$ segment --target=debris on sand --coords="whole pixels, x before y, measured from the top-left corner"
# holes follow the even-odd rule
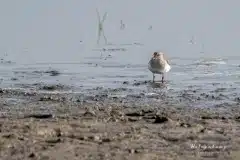
[[[126,113],[126,116],[135,117],[139,116],[143,116],[143,112],[141,111],[139,112]]]
[[[50,143],[57,143],[61,142],[61,139],[56,137],[53,137],[46,139],[45,142]]]
[[[11,80],[13,81],[17,81],[19,79],[15,77],[12,77]]]
[[[92,110],[87,110],[83,115],[83,116],[88,117],[95,117],[96,115],[96,113]]]
[[[25,115],[24,118],[30,118],[43,119],[53,118],[53,115],[51,114],[44,114],[40,113],[37,113],[33,114]]]
[[[240,116],[236,116],[238,117],[235,117],[235,120],[238,122],[240,122]]]
[[[60,72],[56,70],[50,69],[46,71],[33,71],[33,73],[38,74],[45,74],[43,73],[48,74],[51,76],[56,76],[60,75]]]
[[[164,116],[157,115],[155,119],[154,123],[163,123],[168,121],[168,118]]]
[[[128,85],[130,83],[127,81],[125,81],[122,83]]]
[[[56,84],[54,85],[44,85],[39,87],[39,89],[46,90],[59,90],[67,88],[67,87],[61,84]]]
[[[63,102],[67,100],[65,99],[67,98],[58,96],[50,95],[45,95],[47,96],[43,96],[38,99],[38,101],[46,101],[59,102]]]
[[[68,86],[63,84],[57,83],[59,84],[46,84],[40,83],[35,85],[37,89],[38,88],[40,90],[54,91],[59,90],[57,91],[66,90],[64,91],[69,90],[71,89],[71,86]]]
[[[52,137],[60,137],[61,136],[61,132],[60,128],[41,128],[41,127],[37,129],[37,134],[38,136],[42,136],[47,138]]]
[[[52,76],[57,76],[61,73],[59,71],[55,70],[48,70],[50,71],[46,71],[45,73],[49,73],[51,77]]]

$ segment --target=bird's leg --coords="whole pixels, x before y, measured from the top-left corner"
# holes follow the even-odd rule
[[[164,72],[162,75],[162,83],[164,83]]]
[[[155,81],[155,75],[153,73],[153,84]]]

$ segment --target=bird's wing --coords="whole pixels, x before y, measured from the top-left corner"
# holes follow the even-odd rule
[[[148,63],[150,66],[152,64],[153,60],[153,58],[151,58]]]
[[[166,59],[166,62],[170,65],[168,58],[164,55],[163,54],[165,61]]]
[[[170,66],[169,60],[166,60],[166,61]]]

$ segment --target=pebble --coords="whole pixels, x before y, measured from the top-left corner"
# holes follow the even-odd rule
[[[158,116],[160,115],[156,116],[154,123],[163,123],[168,121],[168,118],[164,116]]]

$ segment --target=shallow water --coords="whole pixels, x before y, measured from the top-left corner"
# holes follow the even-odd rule
[[[127,88],[114,94],[121,96],[144,93],[148,94],[165,93],[169,96],[181,97],[183,92],[191,93],[196,99],[201,98],[195,105],[209,106],[220,103],[232,103],[239,95],[240,87],[240,57],[238,52],[240,48],[236,42],[240,38],[238,33],[239,23],[234,11],[238,12],[236,5],[221,2],[217,8],[213,2],[205,1],[193,3],[155,1],[151,3],[143,2],[129,2],[125,1],[117,2],[96,2],[92,5],[85,1],[83,5],[79,2],[59,3],[48,2],[44,3],[27,1],[10,10],[12,4],[4,2],[8,10],[3,8],[2,12],[11,16],[3,18],[4,22],[10,21],[12,25],[9,30],[7,25],[3,23],[1,42],[1,51],[3,59],[0,64],[1,88],[20,88],[24,89],[35,88],[37,83],[52,84],[63,84],[72,87],[67,92],[85,93],[87,94],[97,92],[96,88],[103,87],[97,91],[102,92],[110,88]],[[147,64],[154,50],[163,50],[169,59],[172,67],[171,71],[166,75],[167,81],[164,87],[160,85],[152,85],[148,81],[152,80],[152,75],[147,68]],[[99,45],[96,44],[97,22],[96,8],[98,8],[101,15],[108,12],[104,30],[109,44],[105,45],[102,38]],[[223,94],[220,100],[210,99],[203,94]],[[195,18],[184,11],[186,6],[196,11]],[[227,26],[225,21],[219,18],[224,6],[226,11],[225,18],[229,20]],[[128,13],[122,11],[127,4],[135,8]],[[54,70],[58,71],[60,75],[52,76],[45,71]],[[189,44],[192,34],[196,39],[196,44]],[[119,27],[122,19],[126,26],[122,31]],[[159,15],[157,6],[164,6]],[[135,5],[148,6],[143,10]],[[41,11],[47,8],[48,12]],[[202,7],[206,7],[203,12]],[[152,26],[151,31],[148,26]],[[32,17],[27,14],[31,13]]]

